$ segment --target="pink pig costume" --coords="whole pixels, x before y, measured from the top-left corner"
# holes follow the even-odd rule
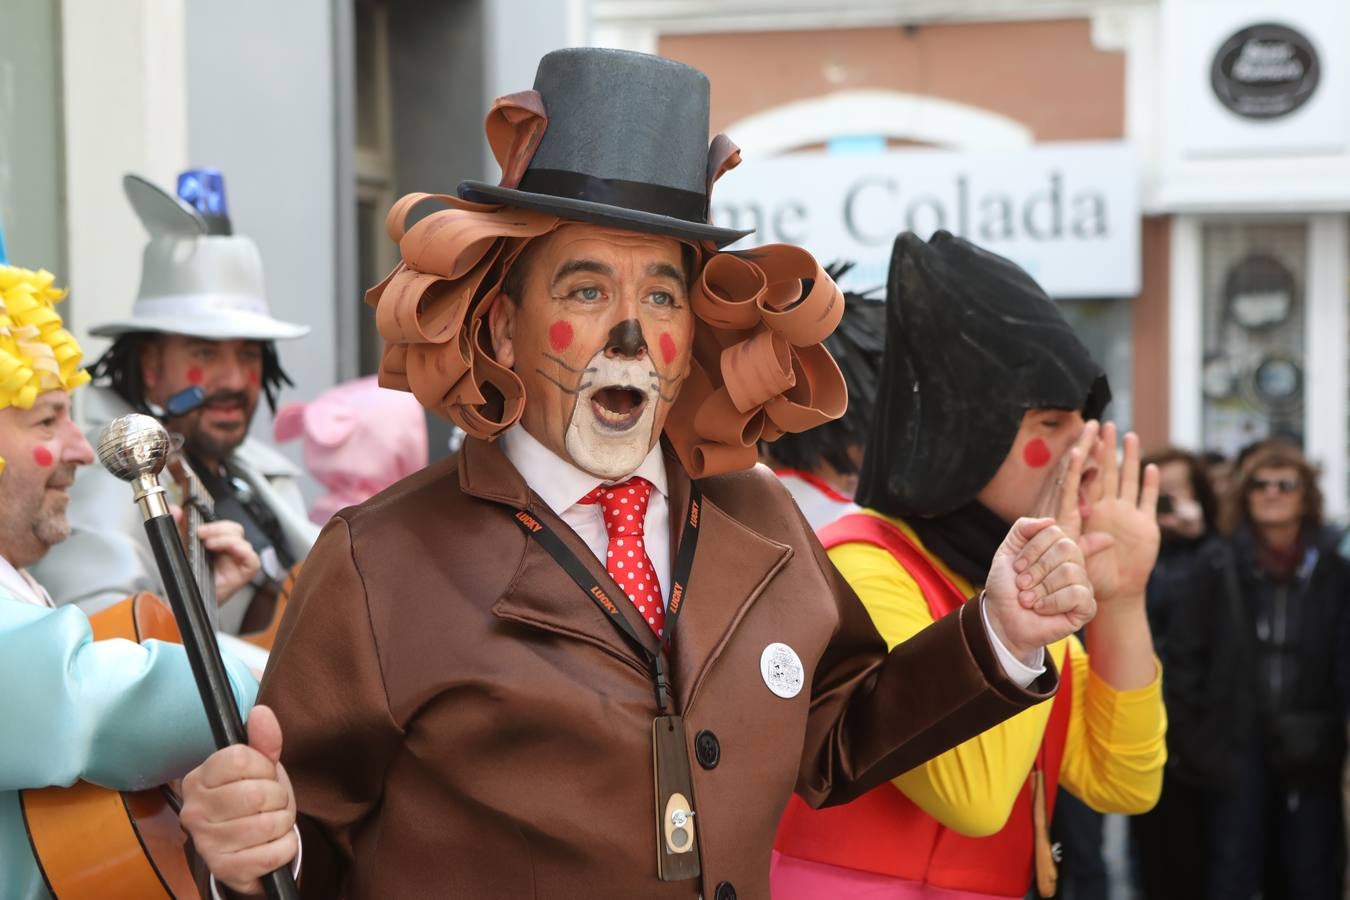
[[[304,464],[309,474],[328,491],[312,503],[310,520],[323,525],[338,509],[357,504],[428,464],[428,441],[424,410],[412,394],[379,387],[375,375],[335,385],[308,403],[289,402],[278,411],[274,421],[274,438],[281,443],[304,437]]]

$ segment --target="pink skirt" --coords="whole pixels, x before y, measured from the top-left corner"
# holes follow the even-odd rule
[[[771,897],[775,900],[1010,900],[1005,896],[941,888],[895,877],[795,858],[774,851],[771,864]]]

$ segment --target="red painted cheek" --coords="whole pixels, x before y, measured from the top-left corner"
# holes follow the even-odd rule
[[[1032,468],[1041,468],[1049,464],[1052,454],[1046,443],[1041,438],[1034,438],[1024,446],[1023,457],[1027,465]]]
[[[33,450],[33,459],[38,466],[45,468],[52,466],[54,461],[53,455],[48,448],[39,446]]]
[[[674,340],[669,333],[662,333],[659,339],[659,346],[665,363],[669,364],[673,362],[677,355],[677,348]]]
[[[249,385],[256,387],[260,385],[261,379],[261,373],[257,371],[251,371],[248,376]]]
[[[551,325],[548,331],[550,345],[556,354],[562,352],[572,343],[574,335],[572,327],[567,321],[557,321]]]
[[[204,380],[204,372],[202,368],[193,366],[188,369],[186,375],[187,379],[190,384],[201,384]]]

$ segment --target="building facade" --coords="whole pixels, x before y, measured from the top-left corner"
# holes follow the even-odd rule
[[[745,163],[720,184],[713,205],[723,220],[759,227],[759,240],[799,240],[827,259],[846,254],[858,259],[851,286],[882,284],[890,240],[899,230],[949,229],[1017,260],[1043,283],[1109,370],[1116,399],[1110,414],[1139,431],[1146,447],[1174,444],[1233,453],[1268,434],[1297,438],[1321,466],[1332,513],[1343,517],[1347,506],[1347,348],[1350,294],[1350,7],[1316,0],[1114,0],[918,0],[904,4],[858,0],[845,6],[807,0],[756,3],[595,1],[592,5],[594,42],[656,52],[697,65],[712,76],[714,129],[726,131],[743,148]]]
[[[480,126],[492,97],[529,86],[539,55],[556,47],[585,43],[585,5],[579,0],[240,0],[226,4],[165,0],[1,0],[0,34],[23,38],[0,41],[0,216],[13,262],[53,270],[72,293],[62,312],[92,361],[107,345],[88,336],[89,326],[126,313],[134,299],[146,236],[121,191],[122,174],[133,171],[171,188],[182,169],[208,165],[224,172],[233,227],[256,240],[263,260],[269,303],[278,318],[311,324],[311,335],[281,347],[282,362],[297,384],[282,398],[305,400],[341,380],[376,371],[380,352],[373,314],[362,301],[365,288],[381,279],[398,257],[384,230],[384,214],[397,196],[410,191],[453,192],[460,179],[493,177],[496,170]],[[447,447],[448,426],[433,418],[433,457]],[[270,416],[258,415],[253,426],[259,437],[270,438]],[[298,459],[299,445],[282,447]]]
[[[1350,488],[1350,362],[1350,6],[1318,0],[856,0],[314,0],[190,3],[185,0],[3,0],[0,28],[25,40],[0,42],[0,211],[14,261],[51,268],[73,291],[64,313],[93,356],[103,348],[85,329],[126,310],[134,296],[144,235],[120,192],[121,174],[135,171],[165,185],[190,164],[224,170],[235,227],[259,242],[275,314],[314,325],[313,335],[282,349],[299,400],[378,366],[379,340],[361,292],[392,267],[396,249],[384,236],[383,215],[395,197],[412,190],[452,192],[458,181],[495,173],[480,124],[492,97],[529,86],[538,57],[554,47],[587,43],[661,53],[697,65],[711,76],[714,128],[732,135],[745,160],[715,191],[714,217],[758,229],[754,240],[802,242],[824,260],[854,259],[849,286],[864,289],[883,285],[890,243],[901,230],[950,229],[1015,259],[1043,282],[1108,369],[1116,396],[1112,414],[1154,447],[1167,443],[1232,452],[1269,433],[1297,437],[1322,467],[1331,512],[1344,517]],[[433,419],[433,456],[448,444],[448,427]]]

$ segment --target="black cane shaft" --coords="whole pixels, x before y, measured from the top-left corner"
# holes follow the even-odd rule
[[[176,527],[170,516],[159,516],[146,520],[145,526],[206,712],[217,747],[222,748],[234,743],[246,743],[247,737],[215,638],[180,543]]]
[[[169,515],[146,518],[145,527],[170,602],[217,747],[247,742],[247,736],[216,640],[198,588],[190,570],[174,522]],[[271,900],[298,900],[298,891],[289,869],[283,868],[270,873],[262,879],[265,895]]]

